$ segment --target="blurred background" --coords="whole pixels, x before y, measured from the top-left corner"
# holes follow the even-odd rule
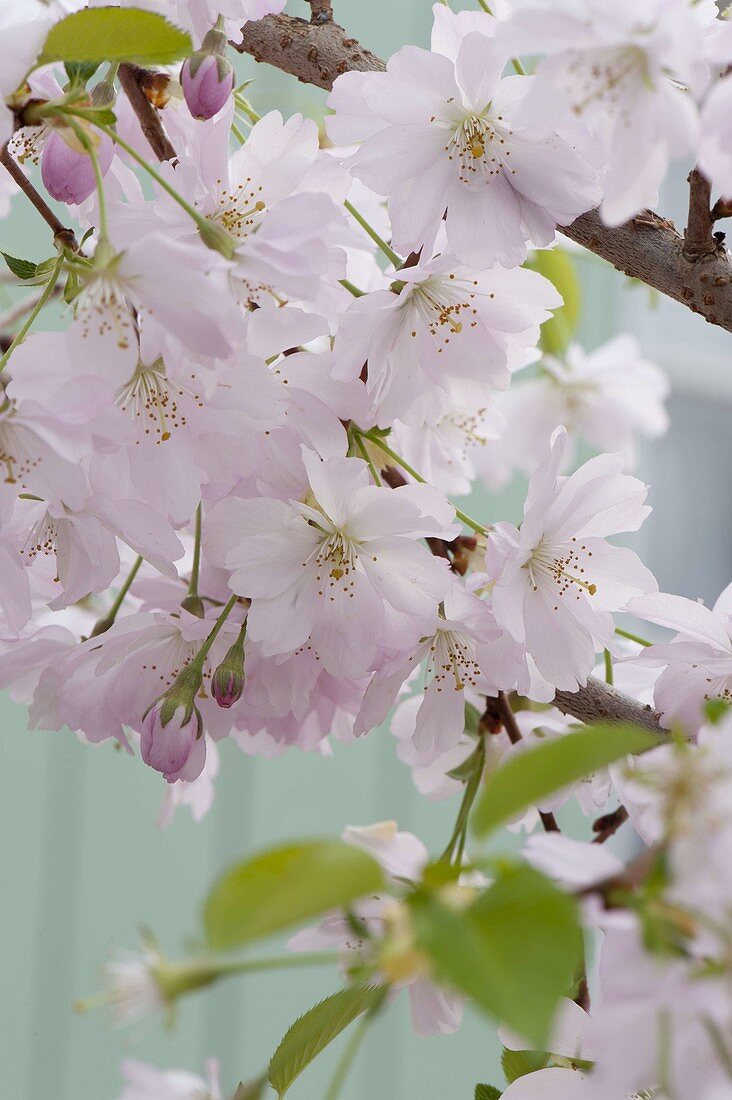
[[[394,818],[439,853],[453,826],[455,803],[427,804],[414,790],[408,770],[395,758],[393,737],[378,731],[354,746],[337,745],[331,758],[293,751],[275,760],[246,758],[234,744],[224,744],[214,808],[198,826],[183,809],[165,832],[154,825],[163,785],[160,777],[108,743],[91,748],[68,733],[27,732],[25,709],[0,696],[0,843],[2,852],[1,1075],[3,1095],[20,1100],[116,1100],[121,1090],[119,1063],[126,1056],[201,1073],[206,1057],[220,1057],[225,1090],[260,1072],[292,1020],[339,985],[329,968],[235,979],[186,1000],[173,1031],[155,1019],[132,1035],[113,1030],[104,1011],[74,1015],[71,1002],[100,988],[100,965],[112,948],[136,945],[139,926],[150,927],[172,957],[195,941],[200,929],[200,904],[215,876],[230,862],[254,849],[292,836],[338,834],[344,826]],[[728,335],[673,303],[652,300],[646,288],[632,286],[603,262],[581,256],[577,261],[585,301],[580,339],[590,349],[621,330],[635,333],[646,356],[662,365],[672,378],[671,429],[661,441],[641,449],[640,476],[650,483],[653,514],[633,543],[665,589],[711,602],[732,577],[732,359]],[[390,1100],[470,1100],[476,1081],[503,1083],[491,1023],[469,1011],[458,1035],[421,1040],[411,1032],[405,998],[400,998],[370,1034],[344,1091],[344,1100],[384,1097]],[[336,17],[356,38],[384,57],[406,42],[427,45],[432,12],[426,0],[335,0]],[[249,93],[256,108],[323,115],[324,95],[263,67]],[[0,249],[40,260],[47,252],[47,233],[32,209],[17,201],[14,216],[0,223]],[[318,1100],[342,1046],[338,1042],[292,1087],[293,1100]],[[517,519],[524,489],[517,483],[505,493],[472,501],[469,510],[490,519]],[[685,171],[682,165],[664,194],[660,209],[683,226],[685,210]],[[254,63],[240,61],[241,78],[254,75]],[[308,5],[297,0],[287,10],[305,16]]]

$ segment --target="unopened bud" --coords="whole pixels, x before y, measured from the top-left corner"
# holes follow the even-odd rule
[[[212,693],[218,705],[223,708],[229,708],[240,699],[243,693],[245,681],[244,660],[244,638],[245,630],[242,631],[214,672],[211,684]]]
[[[191,614],[201,619],[205,617],[205,608],[201,597],[193,594],[188,594],[181,603],[182,608]]]
[[[43,147],[41,173],[44,185],[51,196],[58,201],[71,205],[80,204],[94,192],[96,183],[92,159],[71,129],[52,129]],[[96,155],[102,175],[106,174],[114,157],[114,143],[108,135],[97,132],[89,134],[89,140],[94,142]]]
[[[113,81],[104,80],[97,83],[93,88],[91,92],[92,105],[97,108],[110,107],[114,105],[116,98],[115,86]]]
[[[227,57],[227,38],[222,17],[219,17],[217,24],[208,31],[199,48],[182,65],[180,81],[185,99],[193,117],[202,120],[210,119],[225,106],[233,90],[234,78],[234,70]]]
[[[201,716],[195,700],[202,683],[202,671],[200,663],[194,660],[191,664],[183,668],[170,688],[149,707],[143,716],[141,735],[141,752],[144,762],[162,774],[169,783],[179,780],[191,781],[199,777],[204,767],[206,755],[206,747]]]
[[[193,117],[199,120],[208,120],[215,116],[228,102],[234,86],[234,69],[227,57],[221,53],[209,51],[202,47],[183,63],[180,80],[186,102]]]

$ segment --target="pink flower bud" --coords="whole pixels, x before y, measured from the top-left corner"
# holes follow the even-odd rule
[[[206,757],[206,744],[202,732],[201,716],[196,708],[191,715],[184,704],[179,705],[171,716],[167,717],[166,701],[160,699],[147,712],[142,723],[141,752],[144,762],[161,773],[169,783],[181,780],[192,782],[202,773]]]
[[[234,69],[226,57],[216,53],[200,51],[185,60],[181,72],[181,83],[186,102],[193,117],[200,120],[207,120],[216,115],[226,104],[232,92],[234,81]]]
[[[212,679],[211,686],[212,694],[218,705],[223,708],[229,708],[240,699],[243,693],[245,680],[244,667],[244,630],[232,645],[222,661],[215,670]]]
[[[43,148],[41,168],[42,180],[49,194],[56,200],[71,205],[80,204],[95,191],[95,177],[91,157],[68,144],[60,132],[53,130],[48,136]],[[114,143],[108,135],[100,134],[96,152],[102,175],[106,174],[114,158]]]

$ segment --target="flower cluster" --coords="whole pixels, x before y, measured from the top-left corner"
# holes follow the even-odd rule
[[[732,586],[711,609],[664,592],[633,550],[610,540],[637,531],[648,515],[647,486],[628,472],[638,438],[665,431],[667,380],[628,334],[585,352],[568,326],[569,294],[543,273],[564,249],[556,234],[592,209],[612,228],[652,207],[672,158],[695,156],[719,196],[732,195],[729,143],[732,35],[710,0],[541,0],[460,14],[436,3],[430,50],[405,45],[381,71],[345,71],[333,83],[324,133],[307,117],[255,112],[236,83],[227,45],[246,22],[282,12],[283,0],[195,0],[156,5],[193,40],[179,75],[59,61],[44,46],[49,29],[84,4],[27,0],[0,13],[0,135],[4,165],[52,226],[54,254],[40,263],[5,255],[14,283],[40,289],[13,311],[0,366],[0,685],[28,705],[33,728],[73,730],[87,743],[114,740],[168,780],[160,823],[186,804],[198,820],[210,807],[222,740],[268,756],[294,746],[327,754],[331,737],[350,742],[389,720],[419,789],[431,799],[466,793],[534,745],[564,738],[573,725],[552,703],[585,689],[599,659],[680,738],[636,764],[603,769],[529,807],[512,827],[528,834],[573,796],[587,816],[606,813],[617,794],[638,833],[666,856],[657,898],[668,954],[647,952],[648,930],[638,913],[587,906],[585,924],[604,931],[599,1008],[591,1017],[569,1001],[543,1068],[510,1084],[505,1096],[618,1098],[628,1094],[721,1097],[720,1044],[730,1029],[729,974],[729,726],[709,727],[710,705],[732,701]],[[417,1032],[448,1032],[459,1026],[463,997],[439,982],[421,954],[394,957],[405,906],[377,893],[294,937],[295,952],[333,944],[395,990],[407,986]],[[605,850],[550,836],[527,840],[525,857],[574,893],[620,871]],[[388,824],[346,831],[345,842],[375,855],[389,882],[419,884],[429,858],[420,841]],[[129,1063],[124,1098],[219,1096],[215,1067],[208,1082]],[[502,486],[517,471],[529,477],[520,525],[507,522],[482,501],[477,519],[454,503],[474,488]],[[116,975],[135,994],[119,998],[135,1016],[160,1000],[149,965],[133,960]],[[627,612],[675,632],[670,641],[627,646],[615,616]],[[458,894],[469,803],[449,850]],[[34,323],[52,297],[63,305],[64,324],[51,332]],[[663,1032],[679,1015],[687,1037],[671,1057]],[[538,55],[532,76],[510,61],[516,54]],[[573,468],[578,443],[600,452]],[[40,192],[63,205],[59,223]]]

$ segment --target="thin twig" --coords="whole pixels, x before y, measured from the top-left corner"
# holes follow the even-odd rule
[[[522,740],[522,735],[506,693],[501,690],[496,697],[496,708],[503,726],[512,744],[516,744]],[[553,813],[539,811],[539,815],[546,832],[561,832],[559,826]]]
[[[593,839],[593,843],[602,844],[616,833],[619,828],[629,819],[629,813],[625,806],[621,804],[617,809],[600,817],[594,821],[592,827],[593,831],[596,835]]]
[[[141,129],[151,148],[159,161],[177,161],[177,153],[165,132],[157,110],[151,104],[144,91],[144,84],[149,78],[149,72],[131,63],[124,63],[119,66],[118,74],[121,84],[140,125]]]
[[[28,296],[8,309],[0,317],[0,333],[5,333],[37,306],[46,291],[42,290],[36,294]],[[52,293],[51,297],[57,297],[60,293],[60,288],[56,287]]]
[[[62,223],[30,181],[20,166],[11,155],[6,144],[0,153],[0,161],[18,186],[30,201],[52,230],[55,243],[60,247],[65,247],[78,252],[78,244],[73,231]]]

